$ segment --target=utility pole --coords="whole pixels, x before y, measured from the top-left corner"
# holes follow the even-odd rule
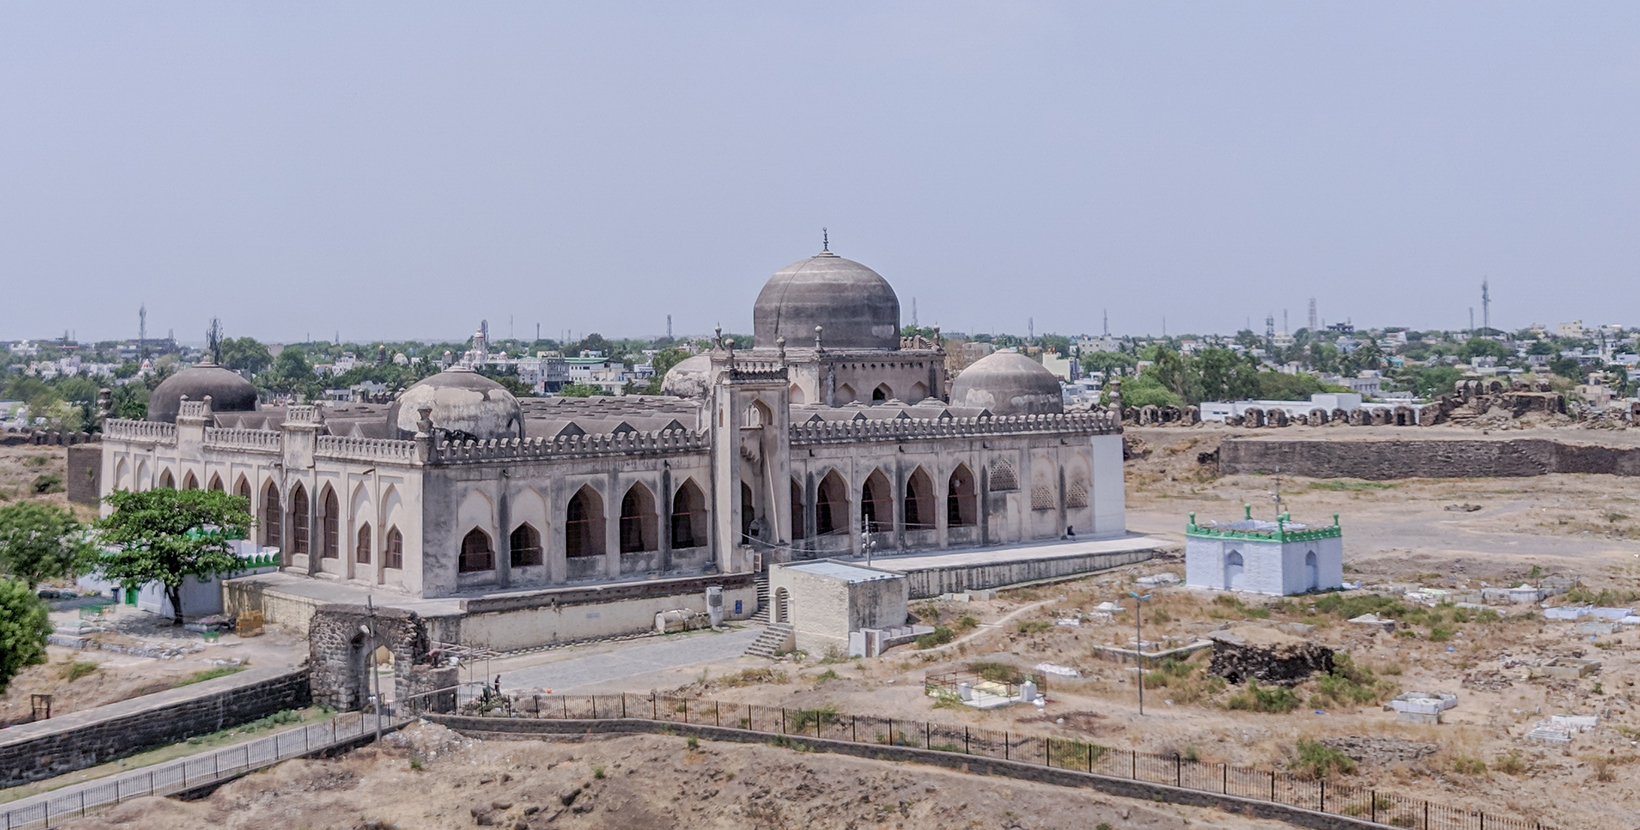
[[[1143,716],[1143,690],[1144,686],[1143,673],[1142,609],[1142,603],[1152,598],[1151,594],[1140,595],[1136,592],[1129,591],[1130,596],[1135,599],[1135,618],[1136,628],[1135,657],[1137,669],[1139,715]]]

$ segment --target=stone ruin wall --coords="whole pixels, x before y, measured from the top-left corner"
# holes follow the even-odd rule
[[[1321,478],[1356,478],[1370,480],[1389,480],[1403,478],[1521,477],[1558,473],[1587,473],[1640,476],[1640,449],[1569,444],[1547,439],[1345,441],[1229,438],[1224,441],[1216,454],[1220,474],[1282,474]]]

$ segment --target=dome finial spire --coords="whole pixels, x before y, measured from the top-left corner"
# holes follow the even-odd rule
[[[829,236],[827,227],[822,227],[823,248],[823,252],[829,252]]]

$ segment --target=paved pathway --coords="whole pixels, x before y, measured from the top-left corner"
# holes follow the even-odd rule
[[[762,631],[761,626],[722,632],[704,632],[683,636],[673,636],[639,645],[502,672],[501,681],[504,691],[524,691],[540,688],[563,694],[578,688],[696,664],[720,661],[740,656]]]

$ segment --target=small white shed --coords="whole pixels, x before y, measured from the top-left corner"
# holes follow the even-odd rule
[[[1342,531],[1336,513],[1330,526],[1313,527],[1293,521],[1285,512],[1275,522],[1253,519],[1250,505],[1243,520],[1225,523],[1198,524],[1193,512],[1187,527],[1186,564],[1186,584],[1193,587],[1277,595],[1289,595],[1342,588]]]
[[[850,633],[867,629],[885,629],[905,626],[908,613],[909,586],[903,574],[832,560],[818,560],[772,566],[769,572],[774,623],[788,623],[793,627],[796,649],[821,656],[832,648],[841,654],[848,654]]]

